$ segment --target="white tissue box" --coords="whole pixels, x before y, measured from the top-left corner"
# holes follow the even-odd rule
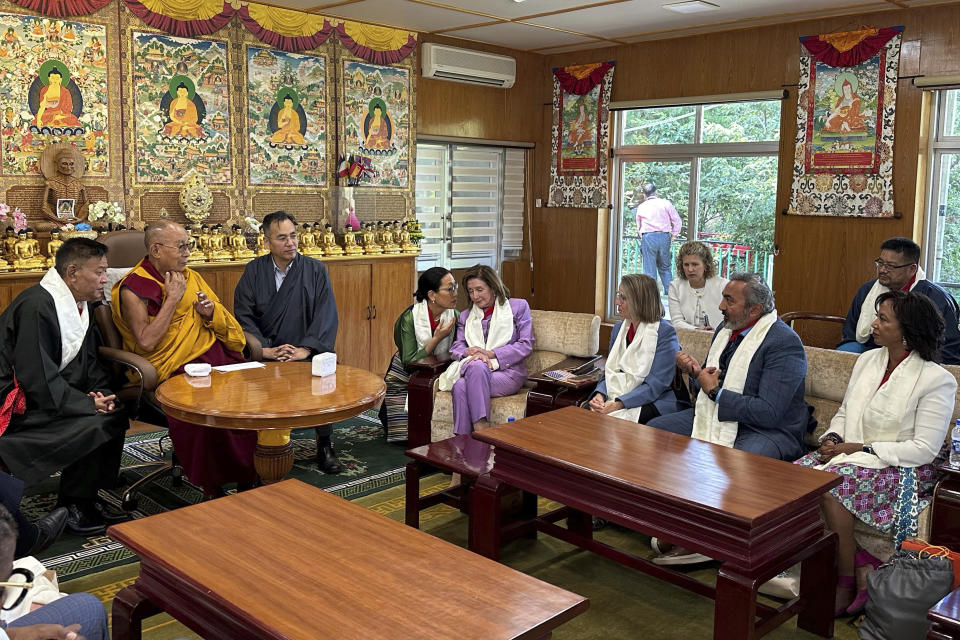
[[[336,372],[336,362],[337,364],[336,354],[332,352],[326,352],[315,355],[312,360],[312,375],[317,376],[324,376],[332,374]]]

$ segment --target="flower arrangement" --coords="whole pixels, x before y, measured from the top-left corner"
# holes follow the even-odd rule
[[[16,232],[27,229],[27,221],[26,216],[19,207],[18,207],[13,210],[14,229]],[[7,208],[9,211],[9,206],[5,205]]]
[[[125,216],[118,202],[97,201],[89,206],[89,219],[94,221],[103,220],[117,225],[125,223]]]
[[[250,216],[244,218],[244,220],[247,224],[250,230],[255,232],[259,232],[261,225],[254,217],[248,217]]]

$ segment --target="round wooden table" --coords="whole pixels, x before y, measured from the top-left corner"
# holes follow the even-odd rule
[[[182,374],[169,378],[156,389],[156,399],[168,415],[183,421],[208,427],[254,430],[258,432],[254,461],[256,470],[265,483],[277,482],[292,469],[294,455],[290,437],[290,429],[317,426],[350,418],[378,405],[385,394],[385,385],[381,377],[362,369],[338,364],[336,374],[320,378],[311,375],[311,361],[301,362],[266,362],[265,367],[239,370],[223,373],[216,371],[205,377],[192,377]]]

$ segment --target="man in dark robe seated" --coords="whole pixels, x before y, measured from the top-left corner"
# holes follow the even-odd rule
[[[95,535],[103,532],[106,525],[126,517],[97,498],[98,489],[116,486],[125,431],[129,425],[126,415],[116,406],[108,371],[98,359],[98,336],[87,303],[102,299],[107,276],[106,246],[90,239],[76,238],[64,242],[57,253],[55,263],[38,284],[21,292],[0,316],[0,397],[4,398],[0,414],[0,458],[13,476],[30,486],[61,470],[59,504],[68,508],[67,530],[79,535]]]
[[[283,361],[305,360],[319,353],[334,351],[338,325],[337,308],[325,265],[320,261],[299,253],[296,221],[282,210],[266,215],[262,225],[269,254],[255,259],[248,263],[235,289],[234,312],[242,327],[262,342],[264,359]],[[331,445],[331,425],[317,426],[317,460],[320,469],[329,475],[343,471]]]
[[[243,362],[241,352],[245,345],[243,330],[198,273],[186,266],[191,250],[190,238],[182,226],[167,219],[148,225],[144,236],[147,255],[113,287],[110,299],[120,302],[112,307],[114,322],[122,336],[125,349],[143,356],[155,366],[159,382],[181,372],[187,363],[207,363],[213,366]],[[179,461],[190,481],[202,488],[205,500],[223,494],[222,484],[237,482],[239,488],[250,488],[258,479],[252,462],[257,432],[198,426],[168,417],[169,432]]]

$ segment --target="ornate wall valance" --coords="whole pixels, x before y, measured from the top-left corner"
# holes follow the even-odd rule
[[[326,41],[334,31],[334,25],[323,16],[251,3],[240,8],[238,14],[242,23],[257,39],[279,49],[294,52],[304,51],[317,47]]]
[[[227,24],[236,12],[232,5],[222,0],[123,0],[129,10],[150,26],[176,36],[192,37],[212,34]]]
[[[10,0],[17,5],[53,17],[80,16],[95,12],[108,4],[112,0]]]
[[[383,65],[393,64],[403,59],[416,49],[416,33],[357,22],[345,21],[336,26],[338,39],[342,45],[355,55],[368,62]]]
[[[858,30],[829,34],[824,34],[801,38],[801,43],[815,60],[834,67],[849,67],[857,65],[868,60],[878,53],[894,37],[902,32],[903,27],[878,28],[862,27]]]

